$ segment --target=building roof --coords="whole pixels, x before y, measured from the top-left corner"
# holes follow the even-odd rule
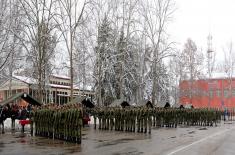
[[[85,85],[83,88],[83,84],[75,84],[74,87],[81,88],[81,90],[90,91],[92,91],[92,86],[90,85]]]
[[[13,74],[13,79],[17,80],[29,85],[35,85],[37,84],[37,80],[33,78],[24,76],[14,75]],[[78,84],[74,84],[73,88],[76,90],[83,90],[83,88],[84,88],[84,91],[92,91],[92,86],[88,85],[87,85],[84,87],[83,87],[81,83],[80,85]],[[70,86],[69,85],[65,85],[55,84],[50,83],[46,85],[53,88],[69,89],[70,89]],[[52,77],[62,79],[69,79],[69,77],[65,76],[56,75],[52,75]],[[9,78],[4,82],[2,83],[6,83],[9,79]],[[80,88],[82,89],[79,89]]]
[[[212,79],[223,79],[228,78],[228,74],[227,74],[224,72],[216,72],[212,74]],[[232,78],[235,78],[235,75],[233,75]]]
[[[58,88],[69,89],[70,89],[70,86],[64,85],[53,84],[49,84],[50,87]],[[78,87],[74,85],[75,86],[72,88],[76,89],[80,89]]]
[[[36,83],[36,79],[28,77],[23,76],[13,75],[13,78],[17,79],[28,84],[35,84]]]
[[[222,72],[215,72],[213,73],[212,74],[210,80],[215,80],[226,79],[231,78],[227,75],[226,73]],[[203,76],[205,77],[197,79],[194,81],[205,80],[209,80],[208,76]],[[186,82],[191,80],[188,79],[186,79],[181,82],[185,82],[184,81]],[[233,79],[235,79],[235,75],[234,75],[231,77]]]
[[[34,84],[38,83],[36,81],[36,79],[28,77],[23,76],[13,75],[13,79],[14,78],[28,84]],[[47,85],[50,87],[59,88],[66,89],[70,89],[70,86],[64,85],[52,84]],[[63,76],[59,77],[60,76],[55,75],[57,76],[52,75],[53,77],[65,79],[67,77]],[[75,85],[74,84],[74,89],[79,89],[79,87]]]
[[[68,76],[62,75],[52,74],[54,75],[50,75],[53,77],[63,79],[70,80],[70,77]]]
[[[3,105],[9,104],[13,102],[18,99],[22,99],[26,101],[26,102],[30,104],[35,105],[41,106],[41,103],[40,103],[35,99],[28,94],[23,92],[19,93],[18,93],[5,100],[1,102],[0,101],[0,105],[5,106]]]

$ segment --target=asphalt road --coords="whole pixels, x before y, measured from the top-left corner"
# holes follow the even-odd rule
[[[234,125],[230,126],[232,125],[228,126],[227,127],[227,128],[217,132],[209,134],[206,136],[200,139],[193,141],[193,142],[183,146],[181,146],[167,153],[169,155],[215,155],[234,155],[235,153],[235,127]]]
[[[216,127],[188,127],[168,128],[153,129],[151,135],[147,134],[138,133],[122,132],[108,131],[94,130],[91,126],[84,129],[83,134],[83,139],[81,145],[39,137],[31,137],[28,133],[22,134],[19,132],[11,133],[9,129],[6,134],[0,134],[0,155],[48,155],[62,155],[66,154],[87,155],[209,155],[213,154],[218,155],[235,155],[235,122],[225,124],[223,123]]]

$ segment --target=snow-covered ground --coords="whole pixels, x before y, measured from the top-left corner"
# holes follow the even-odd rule
[[[10,130],[11,128],[11,119],[9,118],[4,121],[4,126],[6,130]],[[21,129],[21,125],[19,124],[19,120],[15,120],[15,129],[16,131],[20,131]],[[28,125],[24,126],[27,128],[30,126]]]
[[[5,120],[4,123],[5,129],[8,129],[6,130],[11,129],[11,119],[9,118]],[[15,123],[15,128],[16,130],[20,130],[21,129],[21,125],[19,124],[19,120],[16,120]],[[91,121],[90,120],[89,124],[94,124],[94,120],[93,116],[90,117]],[[97,123],[98,125],[98,120]],[[27,128],[27,125],[26,126]]]
[[[10,130],[11,128],[11,119],[9,118],[4,121],[4,126],[6,130]],[[19,120],[16,120],[15,123],[15,130],[17,130],[17,131],[21,130],[21,125],[19,124]],[[92,115],[90,118],[91,122],[90,120],[89,124],[94,124],[94,119]],[[28,125],[24,126],[27,128],[30,126]],[[97,123],[98,125],[98,121],[97,119]]]
[[[90,120],[92,120],[88,123],[90,124],[94,124],[94,117],[92,116],[90,116]],[[98,121],[97,122],[98,124]]]

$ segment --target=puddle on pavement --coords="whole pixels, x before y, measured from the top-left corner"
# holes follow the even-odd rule
[[[114,155],[142,155],[145,153],[143,152],[137,151],[139,150],[133,147],[129,147],[119,152],[115,152],[111,154]]]
[[[128,138],[121,138],[123,139],[111,140],[113,141],[109,140],[111,141],[105,140],[106,141],[102,140],[104,141],[100,140],[97,142],[102,142],[96,146],[96,148],[105,147],[106,146],[115,145],[123,143],[128,143],[128,141],[132,141],[136,139]]]
[[[0,152],[1,154],[2,150],[5,146],[6,145],[2,142],[0,142]]]
[[[115,145],[123,143],[127,143],[128,141],[132,141],[136,139],[126,138],[121,138],[123,139],[119,139],[111,141],[104,141],[100,144],[97,145],[96,148],[105,147],[106,146]]]
[[[102,154],[100,153],[115,155],[141,155],[145,154],[149,152],[148,147],[148,142],[151,146],[153,150],[160,146],[160,150],[164,150],[166,148],[159,145],[171,144],[174,145],[185,139],[188,140],[193,136],[197,137],[200,132],[197,130],[209,130],[211,128],[199,127],[197,128],[190,128],[186,129],[182,128],[172,129],[162,129],[152,130],[152,134],[132,133],[111,132],[105,131],[95,130],[91,129],[86,131],[82,140],[84,140],[81,145],[62,141],[60,140],[55,140],[47,138],[41,137],[31,137],[29,133],[24,134],[20,135],[20,132],[14,133],[8,133],[4,135],[3,139],[3,143],[0,142],[0,154],[3,154],[13,146],[21,150],[12,150],[13,154],[18,154],[16,153],[22,154],[25,152],[24,148],[26,148],[27,153],[23,155],[27,155],[31,153],[36,155],[47,154],[53,155],[76,154]],[[9,142],[13,145],[8,145]]]
[[[188,134],[194,134],[195,132],[196,131],[192,131],[188,132]]]

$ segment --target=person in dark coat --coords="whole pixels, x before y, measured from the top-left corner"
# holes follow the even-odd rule
[[[20,119],[22,120],[26,120],[27,116],[27,111],[25,107],[23,107],[23,108],[20,115]]]
[[[2,133],[6,133],[4,131],[4,122],[7,118],[7,116],[9,112],[9,110],[7,106],[2,106],[4,107],[0,107],[0,124],[2,128]]]

